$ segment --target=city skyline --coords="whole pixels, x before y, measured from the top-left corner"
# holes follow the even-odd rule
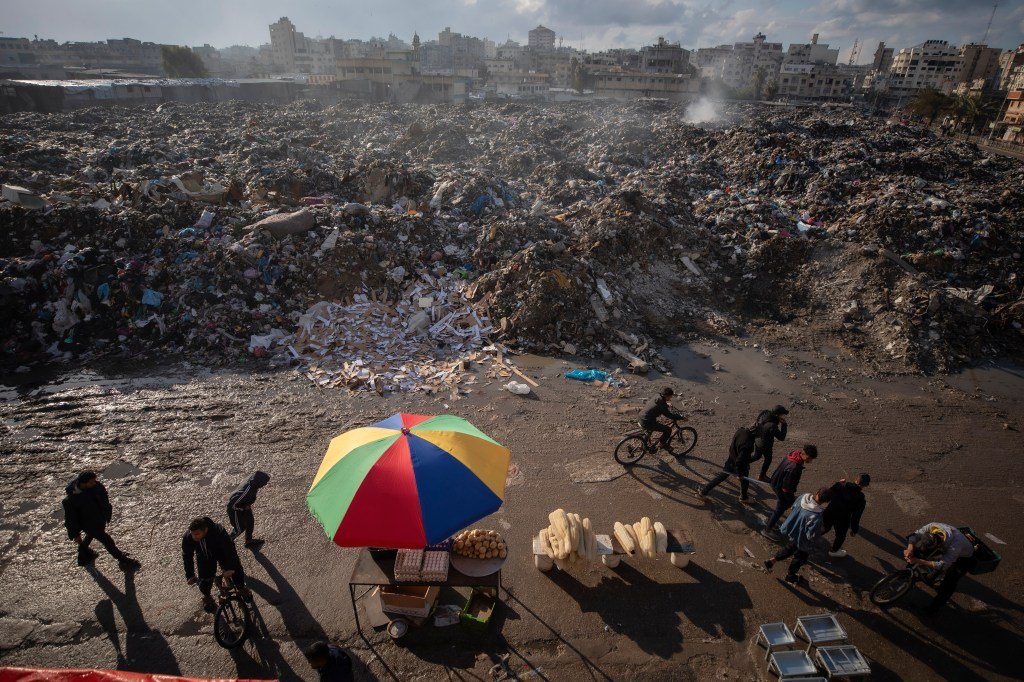
[[[383,0],[366,13],[354,2],[298,2],[283,6],[263,0],[208,0],[203,3],[184,0],[173,11],[153,17],[157,7],[107,0],[79,3],[68,0],[11,0],[3,24],[3,36],[52,38],[60,42],[98,40],[125,36],[155,42],[224,47],[235,44],[259,45],[268,41],[267,25],[285,14],[309,36],[367,39],[392,33],[409,42],[414,31],[426,42],[447,26],[458,32],[502,42],[507,38],[525,42],[527,31],[540,23],[554,29],[566,45],[591,51],[615,47],[639,47],[661,36],[690,48],[747,40],[759,31],[782,43],[807,43],[812,33],[841,49],[844,62],[855,38],[864,46],[857,63],[870,62],[872,48],[880,40],[892,46],[907,46],[938,38],[957,44],[983,41],[992,5],[951,0],[825,0],[809,3],[781,0],[721,0],[713,3],[684,0],[645,0],[629,3],[606,0],[462,0],[458,2]],[[986,43],[1008,49],[1024,41],[1024,0],[1002,0]]]

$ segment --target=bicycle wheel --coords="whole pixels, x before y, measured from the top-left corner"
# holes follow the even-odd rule
[[[913,583],[912,573],[910,569],[901,569],[891,573],[880,580],[871,590],[870,598],[873,603],[880,606],[888,605],[898,600],[909,591]]]
[[[245,642],[249,635],[250,617],[249,609],[240,596],[233,594],[227,597],[220,605],[215,615],[214,634],[218,644],[227,649],[237,648]]]
[[[697,443],[698,435],[696,431],[693,427],[686,426],[678,429],[673,437],[672,443],[677,457],[685,455],[692,451]]]
[[[646,444],[645,439],[639,436],[628,436],[621,441],[617,446],[614,453],[614,457],[616,461],[625,466],[631,465],[637,462],[644,456],[646,449]]]

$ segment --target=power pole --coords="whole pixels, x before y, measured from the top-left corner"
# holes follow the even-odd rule
[[[855,38],[850,54],[848,62],[848,66],[854,66],[859,55],[859,38]]]
[[[998,2],[993,2],[993,8],[983,39],[981,43],[987,45],[987,40],[994,18],[995,13],[998,7]]]

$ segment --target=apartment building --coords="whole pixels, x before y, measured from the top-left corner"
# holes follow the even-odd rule
[[[893,96],[909,96],[922,89],[933,88],[949,93],[956,83],[963,63],[959,50],[944,40],[930,40],[915,46],[901,49],[895,53],[887,82],[889,92]]]
[[[690,51],[682,48],[679,43],[668,43],[663,37],[659,37],[656,44],[643,47],[640,51],[640,70],[646,73],[677,74],[689,72]]]
[[[618,71],[604,71],[593,74],[596,96],[625,100],[633,100],[643,98],[657,98],[675,101],[687,101],[699,95],[700,85],[699,79],[692,77],[688,74],[664,74]]]
[[[531,51],[540,52],[555,50],[556,35],[555,31],[545,27],[543,25],[539,25],[528,32],[528,46]]]

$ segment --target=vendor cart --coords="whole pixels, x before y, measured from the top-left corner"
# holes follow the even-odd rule
[[[474,594],[491,592],[499,599],[502,584],[500,567],[492,574],[481,576],[469,576],[456,569],[454,562],[449,568],[446,579],[442,581],[432,581],[420,579],[413,581],[400,581],[395,578],[395,552],[372,552],[364,547],[359,553],[349,581],[350,600],[355,618],[357,632],[365,639],[357,606],[356,588],[361,587],[397,588],[406,587],[442,588],[473,588]],[[405,634],[401,628],[393,630],[389,628],[389,634],[396,638]]]

